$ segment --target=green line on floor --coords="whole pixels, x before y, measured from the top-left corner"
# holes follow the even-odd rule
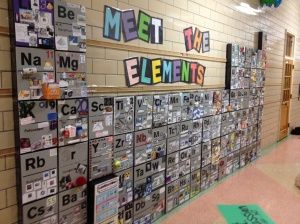
[[[220,212],[224,217],[226,220],[228,224],[275,224],[275,223],[263,210],[260,206],[253,204],[251,205],[218,205],[218,208]]]

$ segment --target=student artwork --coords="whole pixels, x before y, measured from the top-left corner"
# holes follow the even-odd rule
[[[178,93],[179,94],[169,94],[169,99],[168,106],[169,104],[168,113],[168,124],[176,123],[181,121],[181,101],[182,95]]]
[[[86,9],[84,6],[68,3],[63,0],[59,0],[55,2],[55,44],[56,50],[82,52],[86,52]]]
[[[132,202],[125,205],[126,206],[119,207],[118,212],[118,223],[131,224],[133,221],[133,204]]]
[[[192,145],[196,145],[201,143],[202,141],[202,119],[199,119],[191,121],[193,122],[192,139]]]
[[[57,188],[58,184],[57,179],[58,176],[57,171],[57,149],[55,148],[53,149],[40,151],[33,154],[27,154],[21,157],[22,179],[22,204],[37,200],[57,193]]]
[[[58,100],[58,118],[64,120],[69,120],[83,117],[87,117],[89,113],[89,103],[87,98],[83,98],[81,99]]]
[[[59,146],[62,146],[77,143],[83,142],[88,140],[88,119],[87,117],[83,117],[81,118],[72,119],[66,120],[59,120],[58,124],[59,134],[58,139],[59,137]]]
[[[239,46],[239,67],[243,68],[244,66],[245,68],[246,53],[246,47],[244,46]]]
[[[179,204],[179,180],[177,180],[167,185],[166,186],[166,212],[170,212],[172,209],[176,208]]]
[[[200,170],[196,170],[191,173],[191,185],[190,194],[190,198],[192,198],[198,194],[200,193],[201,185],[200,187],[201,181],[201,170],[199,169]]]
[[[213,117],[206,117],[204,118],[203,119],[203,132],[202,141],[205,142],[209,141],[213,138],[211,136],[212,134],[212,127]]]
[[[152,122],[153,122],[152,126],[155,127],[159,127],[167,125],[168,119],[168,103],[169,95],[167,94],[163,95],[154,95],[153,98],[153,118]]]
[[[149,96],[136,96],[135,101],[135,131],[145,129],[151,128],[152,126],[152,114],[153,96],[151,95],[147,95]]]
[[[51,148],[56,147],[58,143],[57,130],[57,120],[53,120],[55,121],[47,121],[38,123],[30,124],[23,126],[20,127],[20,138],[19,142],[20,148],[20,154],[36,151],[43,149]]]
[[[216,115],[211,118],[211,139],[213,139],[217,138],[221,136],[221,123],[222,119],[221,114],[217,115]]]
[[[87,148],[87,143],[81,143],[76,145],[68,146],[59,149],[59,191],[69,190],[70,189],[83,186],[87,184],[87,175],[88,171],[87,166],[87,151],[81,149]]]
[[[137,200],[141,198],[149,196],[152,192],[161,187],[165,184],[165,173],[163,170],[162,172],[156,173],[145,178],[135,182],[134,185],[134,200]]]
[[[43,149],[50,148],[57,146],[58,142],[57,135],[57,125],[58,127],[56,108],[56,101],[19,101],[18,105],[20,122],[20,142],[19,142],[21,154],[35,151]]]
[[[179,181],[180,185],[179,183],[180,188],[178,197],[179,205],[180,205],[189,200],[190,198],[190,174],[189,174],[185,176],[180,179]]]
[[[26,48],[16,47],[16,55],[17,83],[18,99],[21,100],[39,99],[46,98],[44,89],[42,88],[46,85],[50,85],[57,89],[59,89],[55,83],[54,64],[54,51],[52,50],[35,49],[31,48]],[[57,98],[55,94],[50,94],[48,99],[55,99]]]
[[[131,168],[117,173],[116,174],[119,179],[119,197],[118,204],[119,202],[119,207],[126,206],[124,207],[130,206],[131,203],[133,199],[133,169]]]
[[[58,197],[57,195],[54,195],[47,197],[31,203],[29,203],[23,206],[23,214],[22,219],[23,217],[23,223],[36,223],[38,222],[42,223],[53,224],[58,223]],[[37,210],[35,209],[38,208],[43,208],[45,209],[43,215],[35,215],[38,213],[32,212]]]
[[[226,168],[225,173],[227,174],[225,175],[229,175],[232,174],[233,170],[233,153],[231,153],[227,155]]]
[[[198,161],[201,161],[201,156],[202,148],[201,144],[197,144],[199,145],[192,146],[191,149],[191,172],[192,172],[201,168],[201,163]]]
[[[204,112],[203,116],[206,117],[212,115],[217,111],[215,110],[214,109],[214,95],[213,91],[209,90],[210,91],[204,91],[203,94],[202,103],[204,107]],[[216,97],[216,108],[220,106],[219,104],[220,100],[220,95]]]
[[[149,160],[151,160],[153,153],[156,153],[153,151],[152,138],[152,130],[150,129],[145,129],[147,130],[143,130],[135,132],[135,138],[134,136],[135,141],[135,145],[134,143],[135,149],[135,165],[136,165],[140,164]]]
[[[97,138],[99,139],[94,139],[89,141],[89,152],[90,166],[89,164],[90,171],[89,175],[90,175],[89,179],[91,180],[99,178],[107,175],[111,173],[112,173],[112,168],[113,150],[113,146],[114,140],[113,136],[106,136],[108,137]]]
[[[113,122],[113,118],[114,98],[112,97],[94,97],[89,99],[89,139],[93,139],[101,137],[113,135],[113,129],[114,131]]]
[[[225,113],[231,111],[230,103],[229,98],[230,100],[230,90],[223,90],[222,93],[222,113]]]
[[[144,197],[134,202],[134,224],[143,223],[152,223],[165,213],[165,188],[163,187],[152,192],[148,197]]]
[[[39,175],[31,176],[30,178],[26,178],[25,187],[25,192],[23,195],[23,202],[24,204],[30,202],[34,200],[38,200],[45,197],[52,195],[57,193],[57,169],[52,169],[52,170],[44,172],[43,175]]]
[[[182,121],[189,120],[193,119],[193,103],[192,94],[187,92],[188,93],[182,93],[181,96],[181,119]]]
[[[57,80],[61,89],[61,98],[64,99],[80,97],[87,97],[88,95],[87,86],[86,73],[85,73],[64,72],[61,73],[57,73]]]
[[[201,166],[202,168],[210,164],[211,164],[211,159],[212,155],[211,148],[211,141],[207,141],[209,142],[202,143],[202,149],[201,162]]]
[[[105,5],[104,10],[103,37],[109,39],[117,41],[121,41],[121,33],[123,34],[123,38],[125,42],[139,39],[146,42],[154,44],[163,44],[163,20],[159,18],[153,17],[140,10],[138,16],[138,20],[136,20],[134,10],[122,10],[118,9]]]
[[[64,99],[80,97],[87,97],[87,92],[86,73],[86,56],[84,53],[66,52],[62,52],[56,51],[56,79],[59,86],[61,90],[61,94],[60,98]]]
[[[201,186],[201,191],[203,191],[207,189],[208,188],[209,188],[211,180],[211,166],[210,164],[204,167],[202,167],[201,172],[201,183],[200,188]]]
[[[62,100],[58,101],[58,114],[59,120],[58,124],[59,128],[59,145],[62,146],[82,142],[88,140],[88,118],[89,108],[88,110],[89,103],[87,99],[83,98],[82,99],[78,99]]]
[[[19,122],[21,126],[48,121],[49,122],[55,122],[57,121],[56,102],[54,101],[44,101],[40,100],[42,101],[21,101],[18,103],[19,115]]]
[[[132,133],[129,133],[125,134],[114,136],[114,152],[113,169],[115,173],[125,169],[127,169],[133,166],[133,159],[134,161],[133,155],[134,137]]]
[[[180,140],[180,149],[183,149],[191,146],[193,142],[193,134],[192,136],[193,130],[193,126],[194,124],[192,120],[190,120],[181,123]]]
[[[13,4],[15,36],[16,46],[29,47],[54,48],[54,0],[13,0]]]
[[[196,27],[193,33],[193,27],[189,27],[183,30],[186,50],[187,52],[193,50],[194,48],[199,54],[202,47],[202,53],[205,53],[210,51],[210,35],[209,31],[203,32],[202,32]]]
[[[120,134],[134,131],[134,98],[132,97],[117,97],[115,98],[114,99],[114,106],[115,104],[114,113],[114,133],[116,134]]]
[[[133,57],[128,59],[124,60],[125,75],[126,85],[129,87],[139,84],[154,85],[160,83],[175,83],[177,82],[192,83],[200,85],[203,85],[204,81],[204,77],[206,69],[206,67],[196,62],[187,61],[178,59],[173,60],[157,58],[158,59],[153,59]]]
[[[222,111],[222,91],[218,90],[214,91],[213,92],[213,114],[216,115],[221,113]]]
[[[59,212],[59,224],[66,223],[71,223],[82,222],[86,221],[87,217],[87,214],[86,209],[87,205],[86,201],[84,201],[78,204],[73,207],[66,210],[62,211]]]

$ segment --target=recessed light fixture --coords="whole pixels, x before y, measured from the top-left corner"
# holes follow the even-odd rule
[[[256,15],[261,12],[263,11],[259,9],[256,9],[252,7],[249,4],[242,2],[241,1],[240,5],[234,7],[237,9],[237,10],[243,13],[250,15]]]

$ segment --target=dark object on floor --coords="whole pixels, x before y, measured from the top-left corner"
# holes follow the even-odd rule
[[[295,182],[296,188],[297,186],[300,190],[300,175],[299,173],[295,180]]]
[[[295,128],[291,131],[292,136],[293,135],[300,135],[300,127],[297,127]]]

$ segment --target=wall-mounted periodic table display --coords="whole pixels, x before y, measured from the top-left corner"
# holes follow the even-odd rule
[[[35,223],[85,223],[87,215],[86,206],[87,194],[86,190],[89,178],[88,153],[89,102],[87,98],[86,80],[85,41],[85,8],[79,5],[69,4],[64,1],[44,0],[12,0],[11,5],[11,20],[13,24],[12,28],[14,32],[12,36],[13,56],[12,64],[14,92],[15,101],[14,105],[15,117],[15,135],[17,151],[16,157],[19,212],[20,223],[28,224]],[[66,47],[61,47],[64,42]]]
[[[235,111],[234,118],[238,121],[236,126],[238,131],[235,137],[234,134],[229,134],[229,142],[231,150],[237,147],[243,148],[240,159],[241,167],[252,161],[257,155],[256,151],[260,146],[262,113],[263,109],[264,97],[265,73],[266,59],[264,50],[259,50],[255,51],[254,49],[234,44],[228,44],[227,47],[226,83],[226,87],[230,92],[230,102],[231,110]],[[229,173],[231,164],[233,163],[233,169],[235,169],[235,162],[236,158],[234,154],[230,156],[231,160],[227,160],[227,173]],[[227,121],[225,117],[223,117],[224,127],[222,127],[222,131],[226,132]],[[234,138],[240,141],[240,146],[233,143],[235,142]],[[226,140],[224,137],[223,141],[223,145],[225,144]]]
[[[230,95],[230,90],[200,90],[202,91],[179,92],[131,96],[96,96],[84,98],[52,100],[20,101],[20,122],[25,127],[36,123],[48,128],[55,127],[57,131],[57,144],[48,148],[22,148],[22,166],[31,171],[25,173],[23,192],[39,185],[31,180],[39,179],[53,185],[53,189],[42,196],[33,190],[41,202],[56,195],[57,201],[57,213],[55,217],[67,223],[71,223],[75,220],[85,220],[87,215],[86,210],[86,199],[88,182],[105,178],[112,173],[116,174],[118,185],[118,194],[114,200],[118,201],[118,220],[127,223],[152,222],[214,184],[221,179],[256,159],[260,145],[259,140],[261,125],[262,105],[235,109],[231,106]],[[247,102],[247,93],[251,90],[239,89],[241,93],[240,102]],[[33,152],[36,157],[38,174],[31,170],[34,163],[31,156]],[[33,200],[30,192],[29,196],[24,194],[24,200]],[[41,113],[40,107],[44,109],[48,113]],[[72,213],[78,214],[73,218]],[[209,109],[202,107],[206,105]]]
[[[24,1],[14,0],[12,4],[13,8],[11,17],[14,23],[15,35],[12,42],[14,47],[13,76],[15,103],[15,113],[18,183],[19,219],[24,224],[46,223],[50,224],[93,223],[151,223],[223,178],[256,159],[260,148],[260,144],[264,95],[264,52],[230,44],[227,50],[228,56],[226,83],[226,89],[212,89],[181,92],[177,91],[129,96],[101,95],[88,96],[86,84],[86,11],[85,7],[60,0],[28,0]],[[87,205],[92,206],[87,212]]]

